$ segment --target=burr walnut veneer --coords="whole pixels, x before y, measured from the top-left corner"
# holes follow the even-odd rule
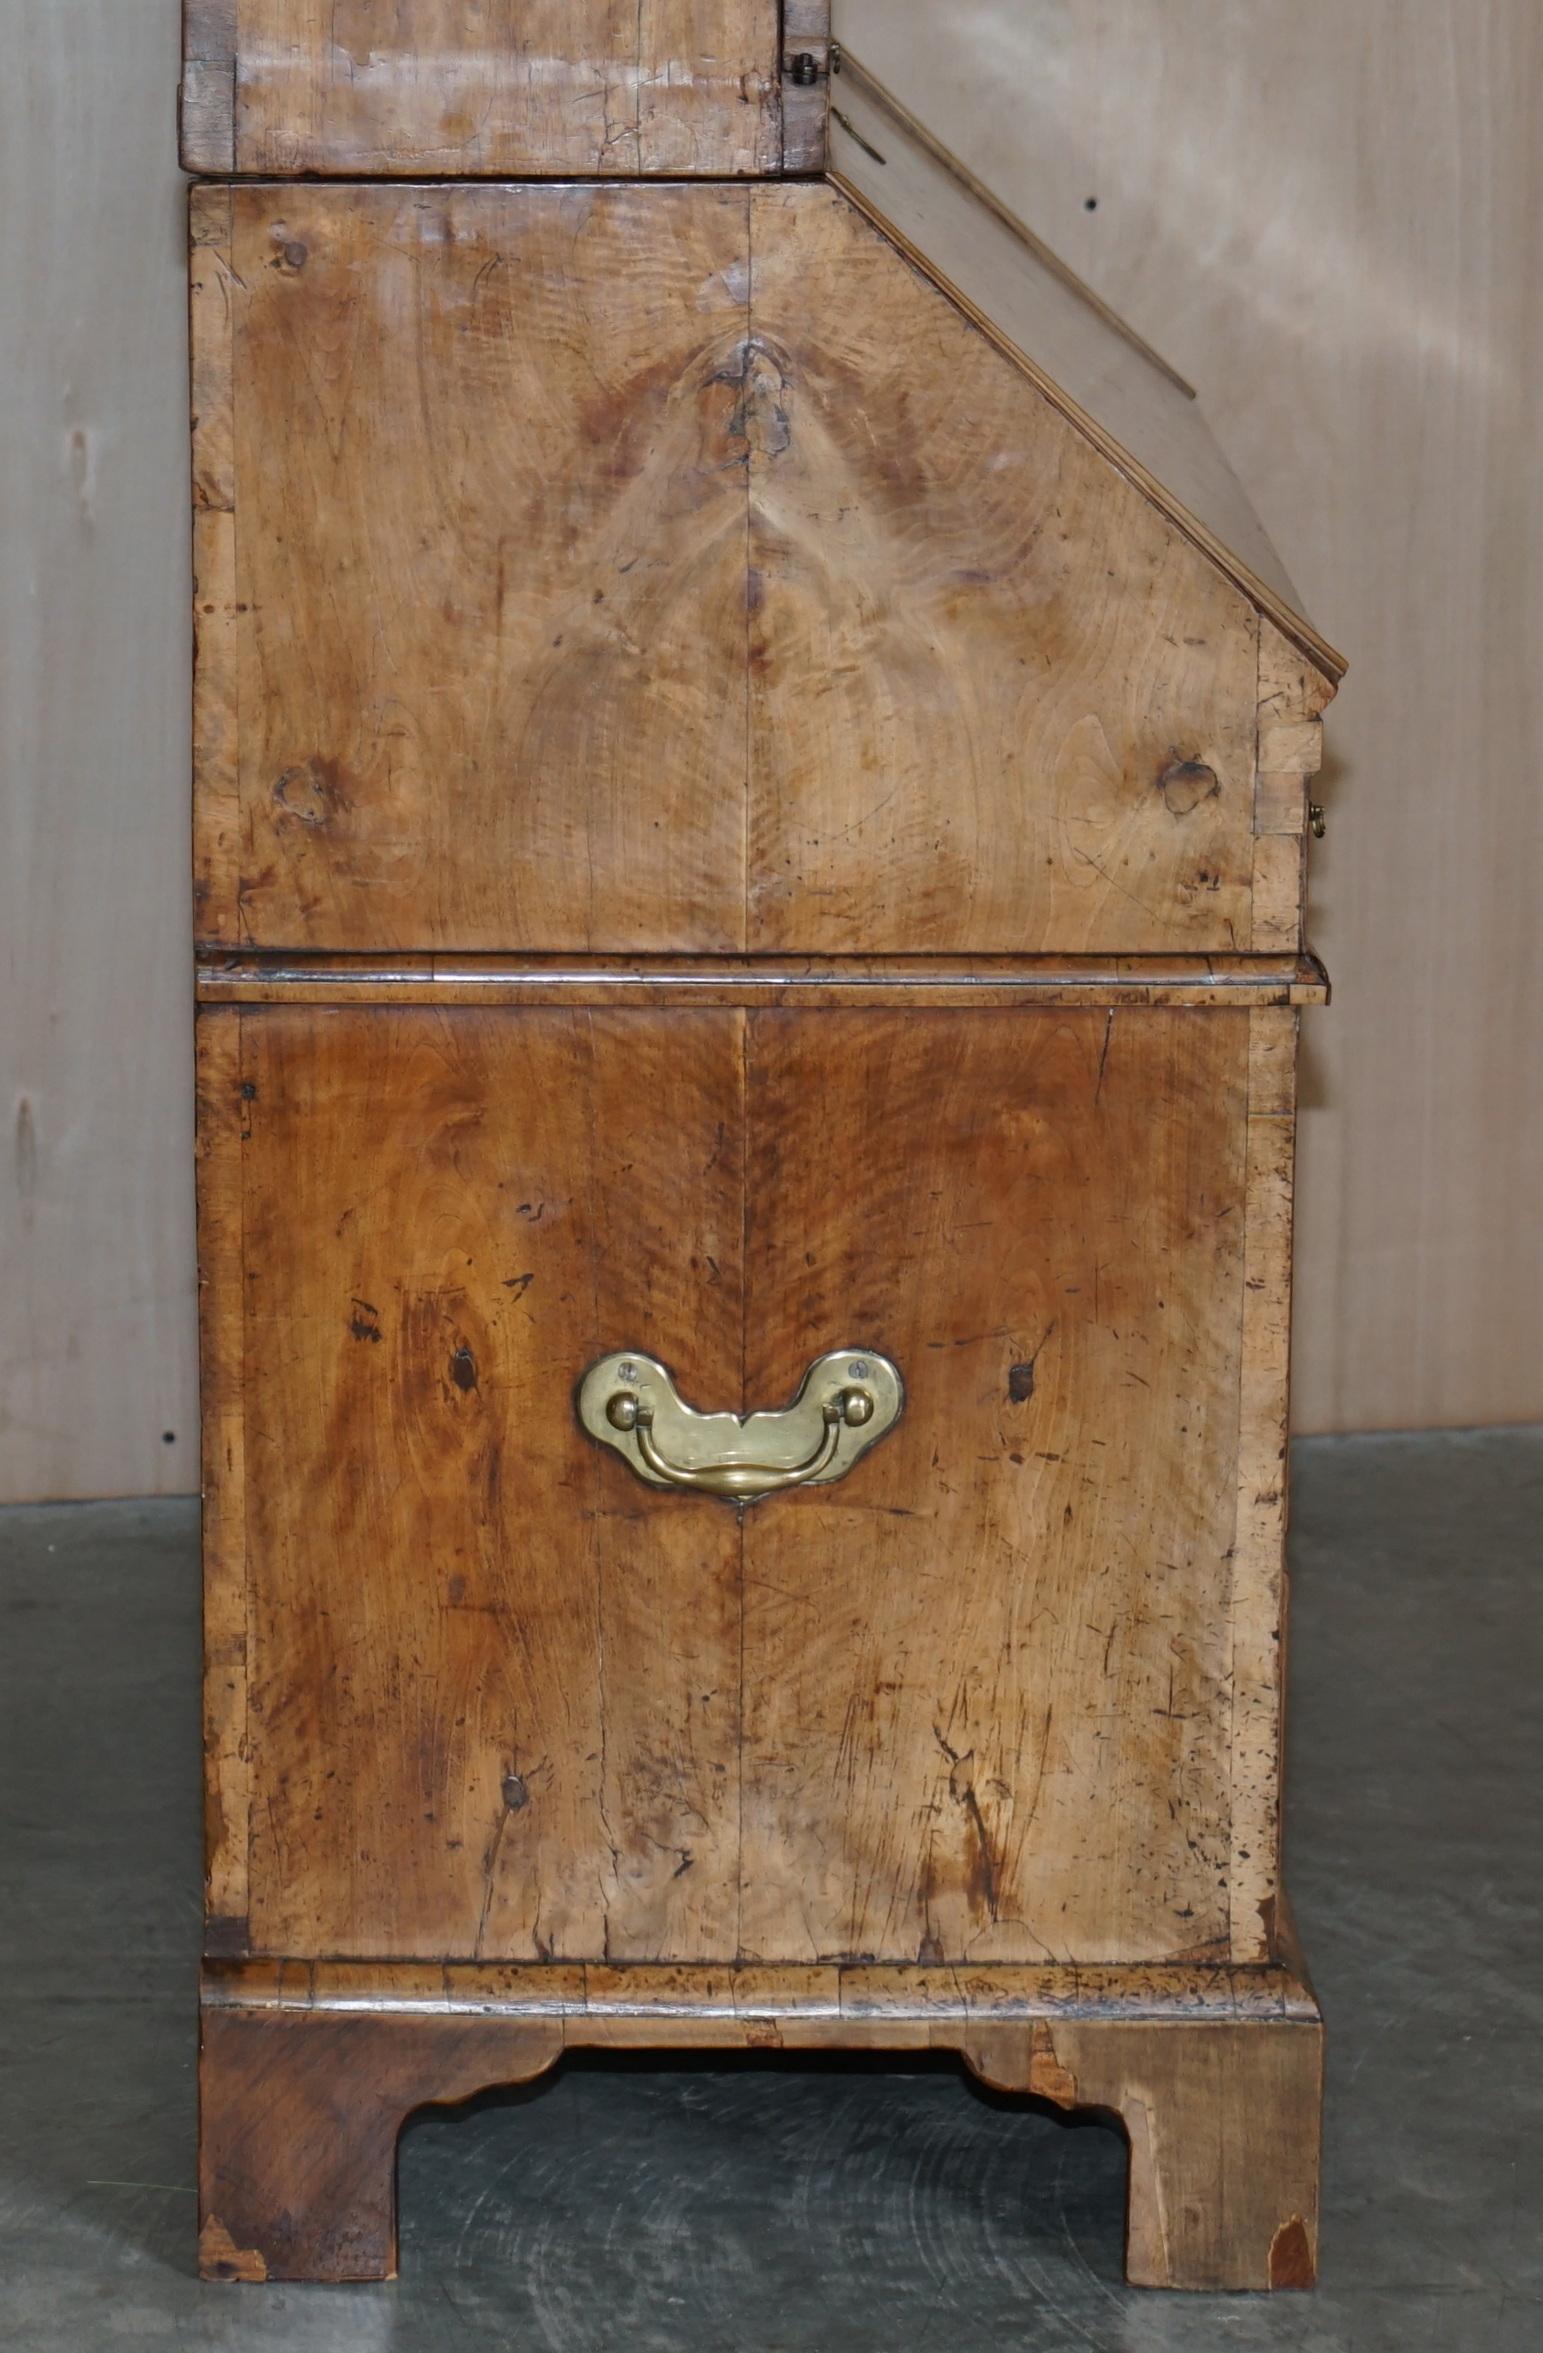
[[[1283,1915],[1279,1815],[1289,1256],[1296,1021],[1326,990],[1301,937],[1306,788],[1339,662],[1298,613],[1186,393],[849,62],[827,151],[828,26],[810,0],[612,6],[191,0],[183,114],[192,190],[201,1230],[206,1433],[208,1935],[203,2038],[203,2263],[218,2278],[367,2278],[394,2268],[394,2139],[411,2109],[538,2073],[576,2044],[949,2049],[991,2084],[1117,2117],[1131,2143],[1130,2277],[1192,2288],[1305,2285],[1315,2265],[1320,2024]]]

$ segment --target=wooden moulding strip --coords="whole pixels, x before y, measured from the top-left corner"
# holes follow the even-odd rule
[[[1301,1980],[1283,1967],[1165,1966],[943,1968],[875,1965],[645,1964],[625,1968],[581,1963],[484,1964],[269,1961],[213,1963],[205,1971],[202,1999],[208,2008],[389,2016],[478,2016],[563,2022],[568,2041],[635,2039],[665,2044],[687,2027],[729,2042],[761,2025],[806,2026],[837,2042],[855,2029],[910,2029],[1060,2017],[1188,2021],[1210,2019],[1316,2021],[1317,2007]]]
[[[658,1006],[662,1004],[807,1006],[1096,1007],[1111,1001],[1158,1007],[1293,1007],[1327,1002],[1328,982],[1322,967],[1313,957],[1029,957],[852,959],[600,956],[587,958],[450,955],[226,955],[216,951],[201,958],[197,988],[204,1003],[350,1003]]]

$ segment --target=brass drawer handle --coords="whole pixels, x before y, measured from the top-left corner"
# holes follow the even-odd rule
[[[847,1349],[827,1353],[812,1364],[793,1402],[780,1412],[702,1414],[683,1402],[667,1368],[639,1351],[619,1351],[604,1358],[587,1372],[578,1392],[578,1418],[590,1436],[620,1454],[639,1478],[651,1485],[708,1494],[742,1506],[778,1492],[837,1480],[894,1424],[904,1405],[904,1385],[896,1366],[873,1351]]]
[[[843,1423],[871,1420],[873,1402],[862,1392],[854,1391],[844,1398],[830,1402],[823,1408],[824,1433],[814,1453],[804,1463],[781,1469],[733,1456],[700,1468],[670,1462],[660,1451],[653,1435],[654,1414],[628,1393],[620,1393],[608,1403],[607,1417],[617,1429],[634,1431],[638,1454],[660,1482],[728,1497],[752,1499],[760,1495],[809,1483],[828,1467],[836,1452]]]

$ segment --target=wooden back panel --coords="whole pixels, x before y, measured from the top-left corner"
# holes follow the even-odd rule
[[[191,172],[375,176],[755,174],[814,167],[822,161],[828,5],[797,0],[788,48],[815,58],[817,81],[784,75],[777,0],[296,0],[186,0],[182,159]]]
[[[1269,690],[1285,785],[1257,802],[1261,621],[1249,599],[847,198],[829,186],[235,187],[195,195],[200,938],[267,949],[1227,953],[1291,945],[1299,918],[1303,747],[1279,728],[1313,706]],[[1269,927],[1255,928],[1256,828],[1271,832]]]

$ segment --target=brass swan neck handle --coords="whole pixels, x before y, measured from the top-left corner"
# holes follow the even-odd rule
[[[721,1496],[747,1500],[810,1483],[829,1467],[838,1449],[843,1426],[859,1427],[873,1418],[873,1401],[866,1392],[853,1388],[823,1407],[823,1437],[805,1462],[777,1469],[751,1456],[730,1456],[699,1468],[672,1462],[660,1451],[654,1436],[654,1414],[623,1391],[609,1402],[608,1417],[616,1427],[635,1429],[639,1456],[663,1483]]]
[[[666,1368],[640,1352],[617,1352],[592,1368],[579,1389],[579,1419],[590,1435],[621,1454],[637,1476],[655,1486],[710,1495],[742,1506],[777,1493],[838,1479],[897,1419],[905,1396],[901,1376],[888,1359],[868,1350],[831,1351],[810,1367],[794,1401],[781,1412],[703,1415],[682,1401]]]

